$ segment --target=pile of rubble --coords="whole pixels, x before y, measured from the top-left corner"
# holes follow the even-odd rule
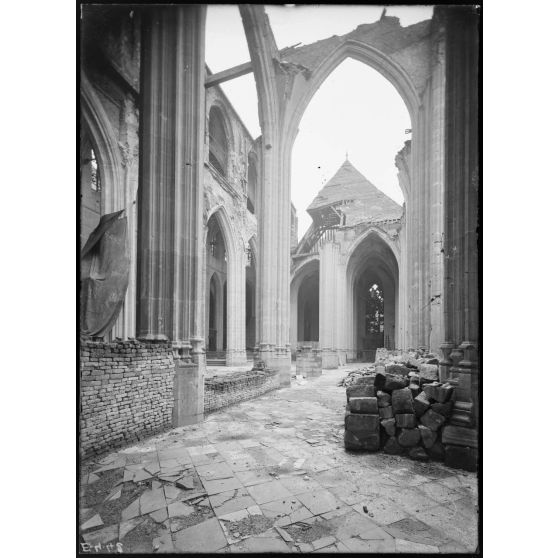
[[[383,348],[379,348],[376,353],[376,362],[372,365],[351,372],[338,384],[343,387],[347,387],[351,385],[361,377],[374,375],[378,371],[404,375],[406,376],[413,372],[418,373],[419,377],[433,381],[439,379],[438,368],[439,358],[436,354],[428,353],[423,349],[415,350],[411,349],[405,352],[397,351],[389,351]]]
[[[414,351],[397,355],[381,354],[373,366],[353,372],[342,383],[346,387],[347,405],[345,420],[345,447],[352,450],[357,449],[376,451],[381,449],[390,454],[405,454],[414,459],[425,461],[430,459],[443,460],[445,452],[441,439],[442,428],[450,416],[453,407],[454,387],[448,383],[441,384],[439,380],[437,356]]]

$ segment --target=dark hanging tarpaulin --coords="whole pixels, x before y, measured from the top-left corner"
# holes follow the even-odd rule
[[[127,238],[127,219],[121,211],[102,216],[98,225],[88,238],[81,253],[80,327],[82,335],[88,336],[101,337],[108,333],[114,324],[121,309],[128,284],[130,261]]]

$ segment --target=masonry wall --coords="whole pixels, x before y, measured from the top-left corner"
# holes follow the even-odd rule
[[[204,406],[204,412],[207,413],[221,408],[230,405],[253,398],[280,387],[278,371],[266,371],[255,370],[251,371],[234,373],[205,379]]]
[[[172,426],[173,390],[175,367],[170,343],[143,343],[132,340],[109,343],[88,341],[81,343],[80,352],[80,452],[83,457],[90,457],[142,438]]]

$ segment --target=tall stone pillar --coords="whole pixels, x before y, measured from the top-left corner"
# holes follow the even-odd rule
[[[336,301],[339,297],[338,290],[339,245],[335,241],[335,231],[327,230],[321,238],[319,247],[320,259],[320,269],[319,278],[320,282],[319,297],[319,336],[322,355],[322,366],[326,369],[333,369],[339,366],[339,358],[337,352],[337,340],[338,329],[337,325],[340,318]]]
[[[334,345],[337,351],[339,365],[343,366],[347,363],[348,355],[348,309],[346,303],[347,279],[346,258],[342,257],[340,251],[340,247],[338,244],[338,255],[336,265],[336,293],[335,297],[336,313],[337,318]]]
[[[226,366],[237,366],[246,364],[246,323],[245,319],[246,301],[246,257],[241,245],[237,247],[234,253],[229,255],[229,261],[227,279],[227,338],[226,361]]]
[[[446,134],[444,207],[445,217],[444,253],[445,261],[444,277],[445,285],[444,311],[445,317],[445,341],[441,347],[444,354],[442,369],[452,382],[457,384],[457,397],[449,426],[444,429],[442,441],[449,444],[445,463],[473,469],[476,467],[478,404],[478,276],[477,247],[478,167],[478,61],[479,19],[475,7],[436,8],[435,13],[445,25],[446,49],[446,93],[445,100]]]
[[[258,199],[258,252],[259,258],[257,267],[258,285],[257,289],[259,318],[259,357],[270,367],[279,370],[280,385],[290,385],[291,356],[288,336],[289,320],[289,288],[290,248],[289,244],[290,216],[289,169],[290,153],[285,153],[283,136],[284,80],[277,71],[278,51],[263,5],[241,5],[239,7],[245,31],[254,73],[258,95],[258,108],[262,137],[262,154],[260,162],[260,195]]]
[[[143,13],[141,73],[141,125],[138,239],[138,298],[137,337],[153,340],[170,339],[174,345],[176,360],[174,425],[180,425],[195,422],[203,418],[203,377],[205,369],[203,319],[203,219],[203,148],[205,113],[205,58],[204,54],[205,6],[149,6]]]

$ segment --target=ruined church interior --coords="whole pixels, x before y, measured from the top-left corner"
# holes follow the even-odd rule
[[[378,7],[376,17],[333,35],[294,45],[280,44],[273,11],[288,8],[232,4],[249,56],[232,67],[211,71],[206,54],[211,46],[208,21],[213,5],[82,4],[80,22],[79,125],[79,552],[174,553],[216,552],[473,553],[478,549],[479,387],[480,354],[479,317],[479,7],[431,5],[427,18],[406,24],[395,7]],[[295,150],[310,105],[337,69],[349,59],[361,73],[374,72],[392,88],[409,123],[402,140],[387,156],[396,196],[366,164],[367,158],[348,152],[328,162],[327,174],[309,184],[297,179]],[[225,87],[248,75],[253,82],[257,133],[241,117]],[[297,202],[301,190],[309,191],[308,203]],[[343,102],[351,104],[351,87],[345,87]],[[363,134],[362,151],[372,150]]]

